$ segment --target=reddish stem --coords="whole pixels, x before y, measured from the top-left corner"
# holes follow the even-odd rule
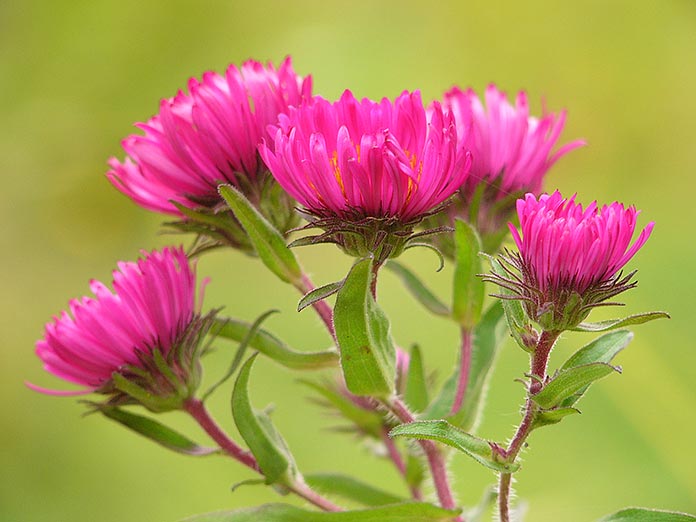
[[[531,373],[534,377],[530,379],[529,392],[526,402],[524,416],[506,452],[506,460],[510,463],[514,463],[532,429],[533,422],[538,409],[531,396],[539,392],[546,381],[547,375],[547,367],[550,353],[560,333],[544,331],[540,337],[531,360]],[[509,505],[511,491],[512,473],[501,473],[498,491],[498,502],[500,522],[510,522]]]
[[[463,404],[469,380],[471,368],[472,346],[472,332],[468,328],[462,327],[461,332],[460,363],[460,368],[456,393],[454,401],[449,415],[454,415],[459,412]]]
[[[246,451],[229,438],[210,415],[201,400],[191,398],[184,403],[184,408],[197,422],[201,427],[229,456],[260,474],[262,473],[255,458],[250,452]],[[325,511],[341,511],[341,509],[330,501],[309,488],[304,482],[298,482],[287,488],[293,492],[321,509]]]
[[[443,508],[453,510],[457,508],[449,483],[445,461],[434,442],[429,440],[419,440],[418,442],[425,454],[429,465],[434,484],[440,503]],[[404,403],[397,397],[393,397],[390,402],[386,403],[387,407],[391,410],[402,423],[409,423],[415,421],[415,418]],[[460,516],[456,521],[463,522],[463,520]]]
[[[384,427],[382,431],[382,439],[390,458],[399,472],[406,481],[408,483],[407,470],[405,463],[393,440],[388,435],[388,428]],[[408,484],[412,497],[416,500],[422,500],[422,494],[419,488],[414,485]]]

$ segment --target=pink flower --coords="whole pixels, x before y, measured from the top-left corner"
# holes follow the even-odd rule
[[[472,88],[464,91],[456,87],[445,94],[444,105],[454,112],[460,140],[472,148],[473,160],[471,171],[464,188],[467,193],[472,193],[480,183],[495,184],[498,198],[521,191],[536,193],[541,189],[544,175],[556,161],[572,150],[585,144],[584,140],[575,140],[552,152],[565,124],[566,112],[562,111],[557,115],[551,113],[538,118],[530,116],[526,92],[519,92],[514,107],[507,99],[506,94],[491,83],[485,91],[485,107]]]
[[[145,135],[131,135],[121,143],[128,156],[123,163],[112,157],[109,161],[111,169],[106,175],[114,186],[139,205],[150,210],[181,216],[180,212],[169,201],[173,200],[186,207],[213,206],[220,201],[217,191],[219,183],[229,183],[241,187],[240,176],[253,185],[264,169],[258,158],[257,146],[267,135],[267,126],[276,121],[279,114],[311,97],[311,78],[302,80],[293,70],[288,57],[277,71],[270,63],[266,66],[254,61],[246,61],[240,69],[231,64],[224,76],[211,72],[205,73],[200,81],[193,78],[189,80],[189,94],[180,91],[174,98],[161,100],[159,113],[145,123],[136,124]]]
[[[321,216],[339,216],[347,220],[354,219],[356,214],[362,217],[397,218],[403,222],[410,222],[445,201],[465,179],[467,159],[456,155],[456,131],[452,117],[437,106],[428,122],[420,94],[404,92],[393,103],[385,98],[380,103],[367,99],[357,100],[350,91],[345,91],[340,100],[332,104],[317,96],[313,102],[280,117],[280,124],[275,133],[275,151],[269,146],[262,146],[259,151],[275,177],[286,190],[311,212]]]
[[[436,104],[428,119],[419,92],[403,93],[393,102],[385,98],[378,102],[367,99],[357,100],[350,91],[345,91],[340,100],[332,104],[317,96],[312,103],[291,110],[285,115],[281,115],[274,136],[273,146],[261,145],[259,152],[280,185],[304,206],[308,213],[332,223],[328,228],[379,220],[387,221],[399,228],[419,220],[450,197],[464,181],[469,170],[470,156],[458,152],[456,128],[451,114]]]
[[[510,271],[505,275],[492,275],[489,279],[512,291],[514,298],[522,299],[531,318],[549,329],[571,329],[586,317],[591,308],[620,293],[635,286],[630,280],[634,273],[622,277],[621,270],[645,243],[651,234],[654,224],[650,221],[632,244],[639,212],[632,206],[627,208],[617,202],[598,208],[596,201],[585,209],[572,198],[565,200],[557,190],[551,195],[542,195],[537,199],[532,193],[517,201],[517,210],[520,222],[520,231],[509,225],[520,254],[500,257],[505,264],[519,272],[519,276]]]
[[[190,264],[182,248],[166,248],[160,252],[144,253],[144,257],[136,262],[121,262],[113,273],[113,292],[99,281],[91,280],[90,287],[95,296],[70,300],[70,313],[65,311],[45,326],[45,337],[36,343],[36,353],[43,362],[45,370],[64,380],[80,385],[85,393],[96,391],[112,392],[114,374],[119,373],[125,376],[138,376],[138,384],[143,387],[143,371],[150,372],[156,367],[158,358],[168,361],[172,371],[185,381],[194,361],[185,361],[195,347],[190,345],[192,325],[197,323],[195,270]],[[58,395],[65,393],[51,391],[31,385],[35,390]]]

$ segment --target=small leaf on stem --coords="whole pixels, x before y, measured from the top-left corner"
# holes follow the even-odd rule
[[[148,417],[132,413],[120,408],[103,404],[91,404],[95,407],[106,417],[122,425],[164,447],[179,453],[194,456],[203,456],[218,452],[218,449],[203,447],[190,440],[186,437],[166,426]]]
[[[397,426],[390,431],[389,436],[393,437],[404,436],[409,438],[434,440],[452,447],[466,454],[484,466],[499,472],[510,473],[515,471],[519,468],[518,464],[504,462],[495,454],[493,449],[494,445],[490,442],[467,433],[443,420],[427,421],[417,421]]]
[[[668,313],[661,311],[656,311],[632,315],[625,318],[609,320],[594,323],[584,322],[579,324],[572,330],[586,332],[600,332],[612,330],[627,326],[641,324],[654,320],[664,318],[670,319],[670,315]]]
[[[334,320],[336,335],[340,349],[340,360],[348,390],[357,395],[387,396],[393,393],[395,377],[395,349],[391,338],[388,318],[375,301],[371,292],[371,285],[373,274],[373,261],[370,257],[359,260],[354,264],[337,296],[334,311]]]
[[[313,489],[331,495],[335,495],[361,504],[365,506],[379,506],[389,504],[394,504],[405,501],[402,498],[346,475],[335,473],[316,473],[305,476],[306,483]]]
[[[334,282],[314,289],[304,295],[298,303],[297,311],[299,312],[321,300],[322,300],[338,292],[342,287],[344,283],[344,279],[340,281]]]
[[[231,408],[235,423],[242,437],[246,442],[257,461],[260,469],[269,484],[279,483],[288,486],[295,484],[299,476],[292,456],[284,440],[272,424],[269,417],[265,413],[254,411],[248,395],[248,385],[252,366],[258,354],[254,354],[242,367],[236,381],[232,395]]]
[[[248,235],[259,257],[268,268],[283,281],[294,284],[300,284],[302,272],[295,256],[287,246],[282,235],[244,196],[241,192],[231,185],[219,185],[218,191],[235,215]]]
[[[577,366],[561,371],[552,379],[537,393],[531,396],[532,400],[542,408],[547,409],[555,408],[563,403],[563,401],[573,396],[578,392],[594,382],[618,370],[617,368],[605,363],[594,363],[586,365]]]
[[[429,404],[427,384],[421,351],[418,345],[413,345],[410,352],[409,365],[406,377],[406,383],[404,395],[404,399],[411,409],[417,412],[425,410]]]
[[[696,521],[696,516],[685,513],[659,510],[644,508],[628,508],[603,518],[599,522],[692,522]]]
[[[453,283],[453,294],[452,317],[466,328],[471,329],[477,324],[481,316],[485,291],[484,283],[479,275],[482,271],[480,258],[481,244],[479,237],[475,229],[467,222],[457,218],[455,225],[454,239],[455,243],[455,267]]]

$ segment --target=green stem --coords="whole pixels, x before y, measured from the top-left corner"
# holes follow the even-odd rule
[[[530,397],[540,391],[546,381],[548,360],[551,350],[561,332],[554,332],[544,331],[540,337],[531,359],[531,377],[527,396],[524,416],[506,452],[506,460],[510,463],[514,463],[517,457],[524,446],[528,437],[532,430],[534,419],[538,411],[538,407]],[[498,502],[500,522],[510,522],[509,506],[511,491],[512,473],[501,473],[498,491]]]

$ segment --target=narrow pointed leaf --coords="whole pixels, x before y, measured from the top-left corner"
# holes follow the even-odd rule
[[[244,195],[231,185],[220,185],[218,189],[220,194],[230,207],[248,235],[259,257],[268,268],[283,281],[290,283],[298,283],[301,279],[301,270],[295,256],[287,246],[283,237],[244,196]]]
[[[529,352],[534,347],[536,335],[532,324],[528,318],[525,312],[521,301],[517,299],[500,299],[503,307],[510,332],[512,336],[520,347]],[[493,273],[506,278],[507,274],[498,260],[493,257],[489,257],[489,259]],[[499,291],[502,296],[511,296],[514,294],[510,290],[501,287]]]
[[[685,513],[659,510],[644,508],[628,508],[603,518],[598,522],[692,522],[696,521],[696,516]]]
[[[380,438],[383,424],[383,417],[375,411],[371,411],[361,408],[344,395],[340,393],[328,384],[322,384],[306,380],[300,380],[299,382],[309,387],[318,393],[345,418],[353,423],[363,432],[376,438]]]
[[[265,414],[255,411],[251,405],[248,393],[248,385],[252,366],[258,354],[254,354],[242,367],[236,381],[232,395],[231,406],[233,417],[240,434],[247,444],[256,459],[263,474],[269,484],[279,483],[288,486],[294,483],[297,477],[297,471],[292,457],[283,439],[271,424],[270,420]]]
[[[132,413],[120,408],[106,405],[96,405],[100,412],[108,418],[118,423],[164,447],[179,453],[194,456],[204,456],[218,451],[216,449],[203,447],[197,444],[186,437],[166,426],[150,418]]]
[[[410,269],[394,260],[391,260],[384,266],[397,276],[406,288],[417,301],[433,314],[441,316],[450,316],[450,309],[429,289],[425,285]]]
[[[617,368],[605,363],[594,363],[589,365],[576,366],[562,371],[545,385],[541,391],[531,397],[539,406],[545,409],[550,409],[560,405],[566,399],[573,396],[578,392],[594,382],[616,371]]]
[[[309,486],[318,491],[329,495],[333,495],[368,506],[380,506],[390,504],[394,504],[405,501],[404,499],[391,493],[385,491],[346,475],[331,473],[317,473],[305,476],[305,480]]]
[[[336,367],[338,363],[338,353],[334,349],[320,352],[301,352],[292,349],[267,331],[260,329],[250,337],[247,345],[287,368],[302,370],[312,370],[330,367]],[[210,334],[235,341],[241,342],[246,338],[253,327],[250,323],[234,319],[217,317]]]
[[[284,504],[269,504],[254,508],[198,515],[186,519],[180,522],[426,522],[453,521],[460,511],[446,510],[427,503],[408,502],[404,503],[361,510],[355,510],[339,512],[326,512],[312,511]]]
[[[634,337],[633,333],[627,330],[619,330],[604,334],[581,348],[576,352],[565,362],[561,368],[563,370],[578,366],[599,362],[606,363],[610,363],[616,355],[627,346]]]
[[[298,312],[309,306],[338,292],[343,285],[344,281],[340,281],[334,282],[314,289],[304,295],[298,304],[297,310]]]
[[[501,472],[515,472],[520,465],[502,462],[495,458],[491,444],[487,441],[467,433],[443,420],[417,421],[395,427],[389,434],[392,437],[404,436],[409,438],[435,440],[461,451],[486,467]]]
[[[481,316],[484,296],[484,282],[478,274],[482,272],[479,254],[481,250],[481,242],[475,229],[465,221],[457,219],[455,225],[454,239],[455,243],[455,263],[452,314],[453,318],[466,328],[471,329],[477,324]]]
[[[574,408],[562,408],[545,411],[538,413],[535,417],[531,428],[536,429],[545,426],[559,423],[562,419],[570,415],[578,414],[581,412]]]
[[[241,342],[238,348],[234,358],[228,370],[223,377],[208,389],[202,397],[202,400],[207,399],[212,393],[229,379],[234,373],[243,361],[244,355],[251,339],[256,334],[264,320],[274,313],[278,313],[278,310],[269,310],[257,318],[251,326],[247,334]]]
[[[406,377],[406,382],[404,396],[406,402],[412,410],[417,412],[424,411],[427,407],[429,402],[427,385],[424,367],[420,348],[416,344],[411,348],[408,371]]]
[[[387,317],[372,297],[370,288],[372,277],[372,258],[360,259],[354,264],[337,296],[334,311],[334,322],[336,335],[340,349],[340,360],[347,387],[355,395],[366,395],[383,396],[391,394],[394,390],[395,370],[395,351],[390,333],[390,325]]]
[[[629,316],[625,318],[603,321],[594,323],[586,322],[581,323],[572,330],[576,331],[591,332],[600,332],[612,330],[627,326],[641,324],[657,319],[665,318],[669,319],[671,317],[668,313],[661,311],[653,311]]]
[[[490,379],[495,361],[505,338],[506,331],[502,303],[495,303],[486,312],[480,322],[475,328],[473,334],[472,357],[470,375],[464,400],[460,413],[447,420],[466,431],[474,430],[479,420],[484,406],[487,384]],[[431,419],[439,419],[447,417],[450,413],[456,392],[459,375],[459,366],[444,384],[440,393],[424,414],[424,418]]]

